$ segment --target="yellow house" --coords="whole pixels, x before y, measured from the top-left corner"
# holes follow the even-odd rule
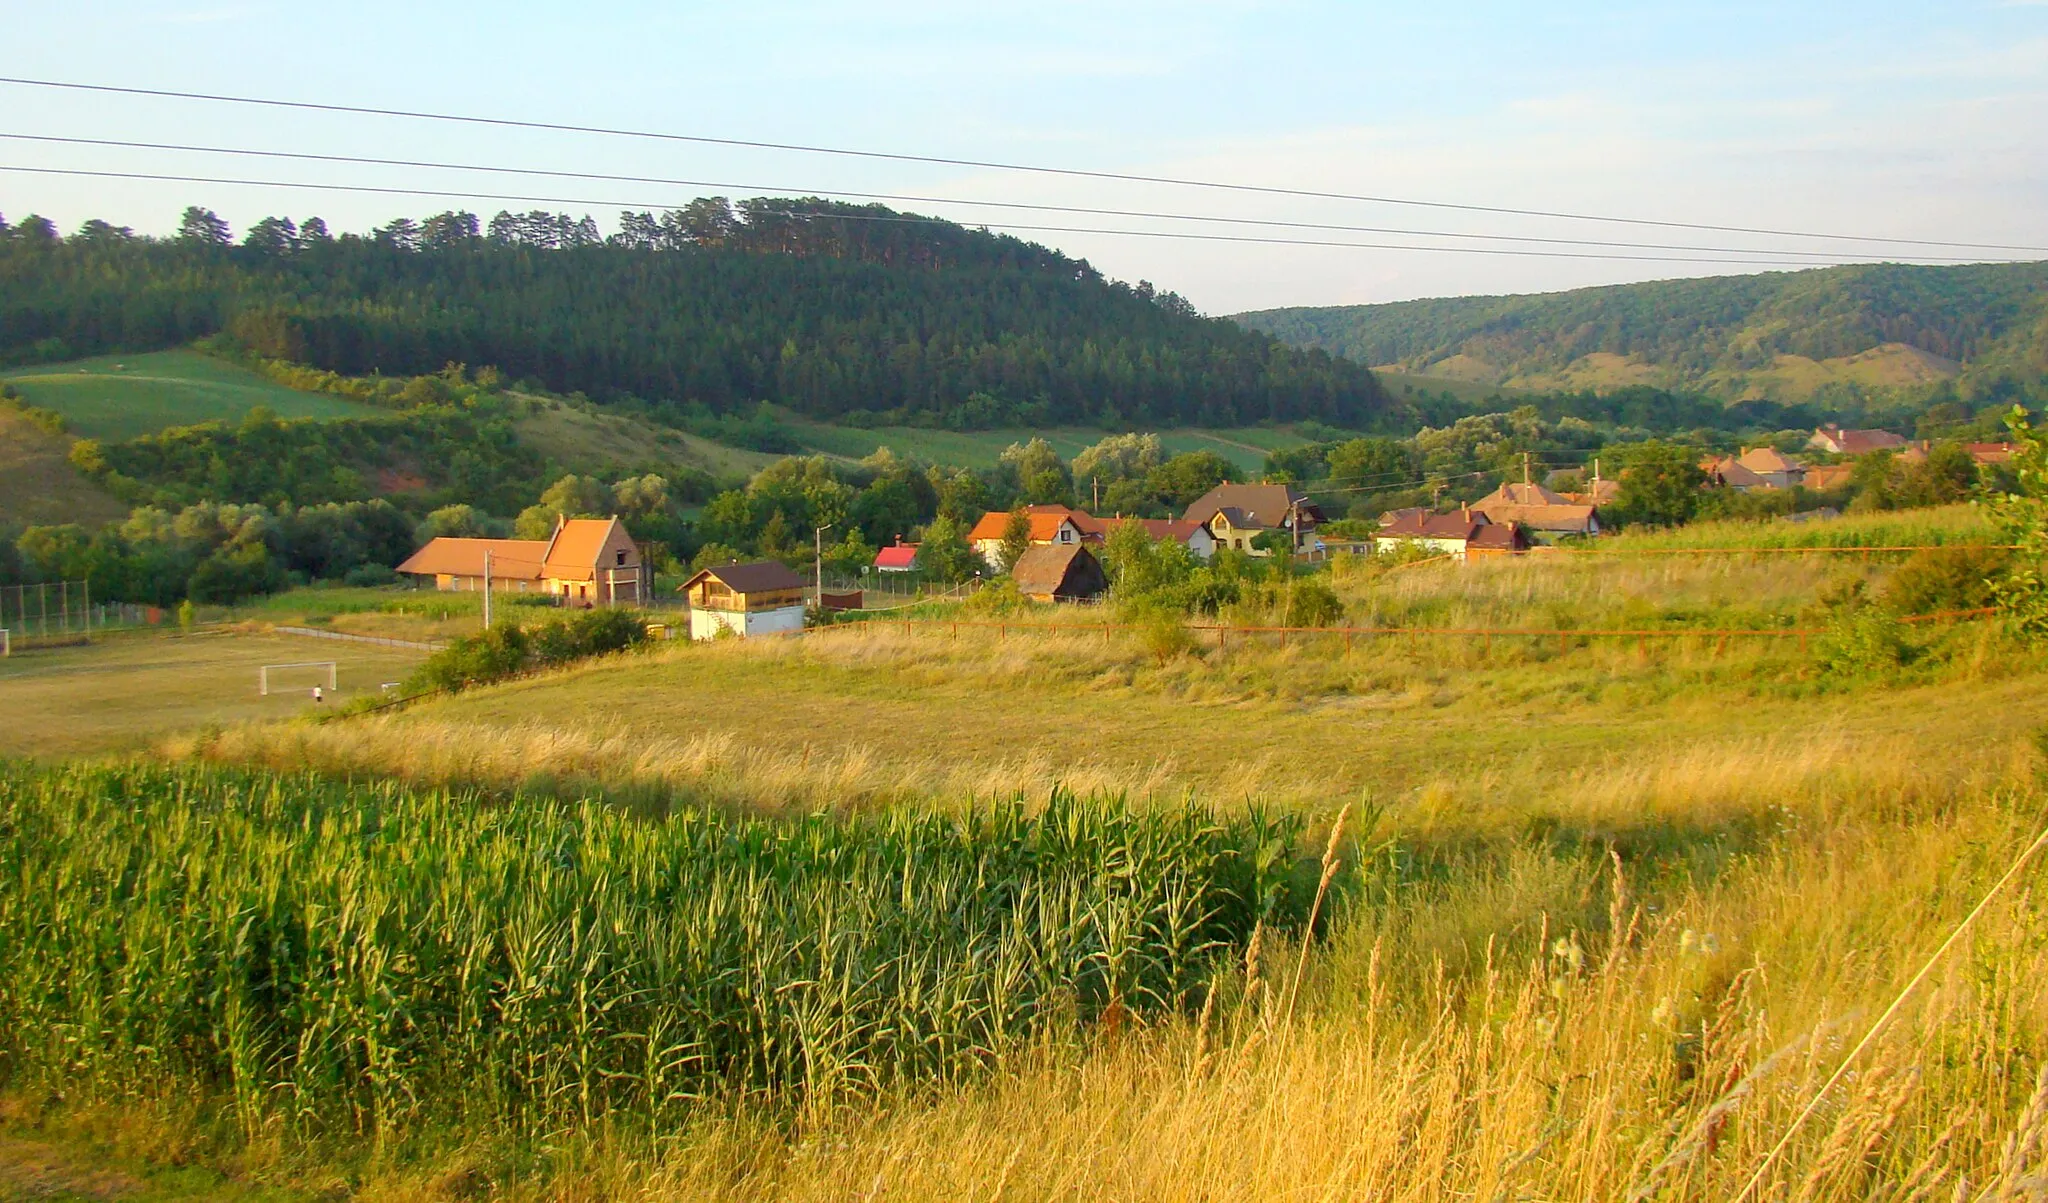
[[[638,603],[647,597],[649,580],[639,549],[617,517],[606,519],[559,519],[555,531],[548,540],[495,539],[436,537],[396,568],[402,574],[433,577],[438,590],[479,591],[488,583],[493,592],[534,592],[550,594],[571,605]]]

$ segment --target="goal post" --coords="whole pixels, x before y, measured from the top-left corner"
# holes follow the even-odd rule
[[[326,673],[326,688],[330,693],[336,691],[338,680],[338,661],[297,662],[262,665],[259,671],[259,686],[260,696],[269,696],[272,691],[272,673],[290,670],[313,669],[324,669]]]
[[[11,656],[11,629],[0,626],[0,658]]]

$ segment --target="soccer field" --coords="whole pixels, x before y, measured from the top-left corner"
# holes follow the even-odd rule
[[[401,680],[424,655],[407,649],[269,634],[212,632],[189,635],[161,634],[110,637],[92,645],[18,650],[0,664],[0,755],[58,756],[119,751],[144,745],[154,738],[207,725],[287,717],[312,708],[311,687],[326,680],[325,670],[272,671],[272,694],[258,695],[261,665],[335,660],[339,689],[327,706],[378,691],[383,683]]]

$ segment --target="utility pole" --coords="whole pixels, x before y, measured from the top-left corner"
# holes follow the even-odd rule
[[[832,524],[814,528],[815,560],[814,559],[816,603],[822,608],[822,535],[824,531],[831,528]]]
[[[1099,476],[1091,476],[1091,485],[1093,493],[1093,500],[1091,511],[1100,510],[1101,500]]]
[[[492,620],[491,608],[492,552],[487,548],[484,553],[483,570],[483,624],[486,630],[490,628]]]
[[[1525,490],[1531,483],[1531,467],[1530,465],[1531,453],[1525,450],[1523,454],[1524,480]]]

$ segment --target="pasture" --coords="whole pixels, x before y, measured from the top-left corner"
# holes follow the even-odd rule
[[[126,517],[128,507],[75,469],[67,458],[73,440],[64,435],[46,431],[15,411],[0,407],[0,525],[77,522],[90,525]]]
[[[74,435],[109,440],[127,439],[173,427],[212,421],[236,422],[258,405],[267,407],[283,418],[342,418],[375,416],[382,411],[343,398],[289,389],[245,368],[194,351],[172,350],[100,357],[0,371],[0,378],[18,389],[29,404],[62,414]]]

